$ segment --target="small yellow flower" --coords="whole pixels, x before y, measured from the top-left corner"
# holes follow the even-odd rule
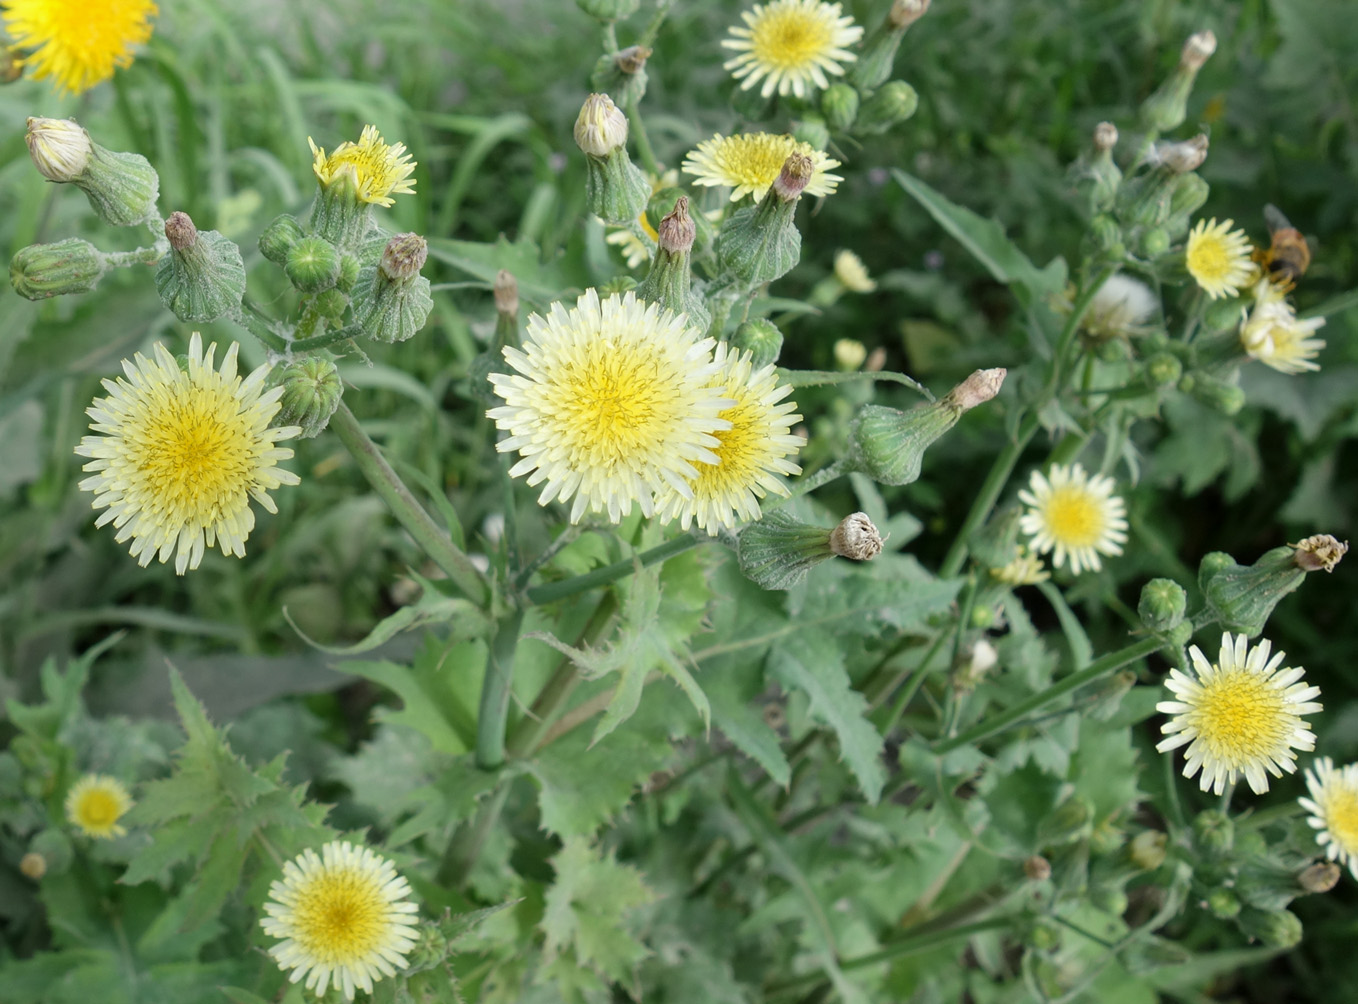
[[[732,38],[722,41],[722,46],[739,53],[723,65],[741,82],[741,89],[750,89],[763,78],[761,95],[766,98],[775,93],[803,98],[812,87],[823,90],[830,86],[826,74],[837,76],[844,74],[843,65],[858,58],[846,48],[860,40],[864,30],[848,16],[841,16],[841,5],[811,0],[773,0],[741,14],[745,27],[730,28]]]
[[[776,475],[798,475],[802,468],[790,460],[806,442],[803,437],[791,434],[791,427],[801,419],[794,402],[781,402],[793,388],[778,385],[776,369],[772,364],[754,372],[750,354],[741,350],[729,351],[725,343],[717,347],[715,360],[720,369],[714,381],[714,391],[735,403],[720,412],[719,417],[729,423],[731,428],[713,433],[719,444],[712,449],[717,462],[696,464],[697,475],[688,480],[689,494],[670,488],[656,500],[655,509],[666,520],[678,518],[686,531],[694,521],[710,535],[716,535],[720,527],[733,528],[737,521],[752,521],[760,518],[759,501],[768,493],[787,497],[788,490]]]
[[[848,291],[865,294],[875,291],[877,286],[859,257],[852,251],[844,249],[836,253],[833,268],[835,276]]]
[[[731,428],[717,413],[734,404],[711,385],[718,368],[712,358],[713,341],[689,325],[687,317],[637,299],[633,292],[602,299],[590,288],[571,309],[558,301],[546,316],[530,315],[523,350],[506,346],[502,353],[516,374],[489,374],[495,392],[506,403],[486,413],[509,436],[496,445],[500,452],[518,451],[522,459],[510,469],[510,476],[526,475],[530,487],[546,482],[538,503],[574,501],[569,518],[575,523],[587,512],[605,512],[615,524],[637,503],[646,516],[652,516],[654,495],[672,487],[688,498],[693,493],[687,482],[698,475],[697,464],[717,464],[715,433]]]
[[[1050,579],[1049,573],[1045,569],[1041,558],[1033,554],[1024,545],[1019,545],[1012,560],[1002,567],[991,569],[991,575],[1004,584],[1016,586],[1035,584]]]
[[[128,831],[117,822],[133,807],[133,802],[125,786],[115,778],[104,775],[93,774],[82,777],[70,790],[65,801],[66,818],[85,835],[99,839],[109,839],[122,836]]]
[[[225,555],[243,556],[245,542],[256,521],[249,500],[253,499],[270,512],[278,511],[267,490],[299,483],[298,476],[275,465],[293,455],[292,450],[275,446],[277,441],[298,436],[300,427],[269,428],[284,388],[263,389],[269,366],[261,366],[243,380],[237,374],[237,342],[227,350],[219,372],[214,367],[215,343],[203,354],[200,334],[192,336],[184,369],[161,343],[156,343],[152,361],[139,354],[122,364],[127,379],[102,381],[109,397],[96,399],[88,411],[96,436],[84,436],[74,452],[93,459],[81,469],[92,473],[78,488],[95,493],[93,508],[105,510],[95,525],[114,524],[117,542],[132,541],[130,552],[144,568],[157,555],[163,564],[174,554],[177,575],[199,566],[206,547],[218,544]]]
[[[1358,879],[1358,762],[1336,769],[1329,757],[1318,758],[1304,774],[1310,796],[1299,798],[1300,805],[1311,814],[1307,823],[1317,831],[1316,842],[1325,849],[1326,857],[1348,867],[1353,875]]]
[[[733,189],[730,198],[733,203],[748,193],[758,202],[778,177],[786,160],[794,152],[812,158],[813,172],[803,194],[822,196],[832,194],[843,177],[827,173],[841,163],[789,135],[750,133],[727,137],[715,135],[688,154],[682,165],[684,172],[694,176],[696,186],[727,186]]]
[[[1326,345],[1323,339],[1308,337],[1326,323],[1323,317],[1299,319],[1276,285],[1265,279],[1256,283],[1254,307],[1243,315],[1240,331],[1241,344],[1248,355],[1281,372],[1293,375],[1321,368],[1312,360]]]
[[[285,939],[268,950],[283,970],[291,970],[290,981],[296,983],[306,977],[306,987],[322,999],[331,984],[351,1002],[358,988],[372,994],[373,982],[407,967],[406,956],[415,945],[417,905],[408,901],[411,890],[405,878],[398,876],[392,863],[369,849],[337,841],[322,846],[320,856],[310,849],[283,865],[283,880],[272,882],[260,925],[269,936]]]
[[[392,194],[414,194],[414,183],[410,177],[416,165],[410,158],[403,143],[386,144],[374,125],[365,125],[358,143],[344,141],[329,156],[308,137],[308,142],[313,154],[313,170],[321,185],[328,188],[344,177],[350,180],[360,201],[387,207],[393,204]]]
[[[1237,296],[1240,289],[1252,283],[1258,270],[1251,259],[1251,245],[1243,230],[1232,231],[1233,221],[1229,219],[1219,223],[1214,218],[1209,221],[1200,220],[1189,233],[1185,253],[1185,263],[1188,271],[1200,287],[1213,299]]]
[[[1313,750],[1315,737],[1300,716],[1323,710],[1313,699],[1321,694],[1318,688],[1302,683],[1303,668],[1280,668],[1286,653],[1279,652],[1270,659],[1271,643],[1263,639],[1251,650],[1246,636],[1224,633],[1217,663],[1209,663],[1197,645],[1188,648],[1194,676],[1172,668],[1165,687],[1178,699],[1159,703],[1156,710],[1174,716],[1161,729],[1166,738],[1155,747],[1163,753],[1189,743],[1183,774],[1190,779],[1201,770],[1200,789],[1220,794],[1243,773],[1252,790],[1260,795],[1269,789],[1265,770],[1277,777],[1295,771],[1295,749]]]
[[[1070,466],[1053,465],[1048,478],[1038,471],[1033,471],[1028,489],[1019,491],[1019,499],[1028,506],[1019,523],[1021,531],[1030,536],[1033,549],[1040,554],[1053,553],[1052,564],[1059,569],[1068,557],[1072,573],[1078,574],[1087,569],[1098,571],[1101,567],[1100,555],[1119,555],[1127,538],[1124,501],[1111,493],[1115,483],[1107,476],[1089,476],[1079,463]]]
[[[34,79],[52,78],[59,91],[79,94],[112,77],[114,70],[132,64],[132,47],[146,42],[152,34],[151,19],[159,12],[156,3],[148,0],[3,0],[4,24],[16,49],[31,50],[21,61],[22,65],[32,66]]]

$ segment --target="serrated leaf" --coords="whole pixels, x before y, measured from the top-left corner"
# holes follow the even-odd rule
[[[564,290],[571,288],[583,288],[588,277],[568,267],[564,258],[559,257],[544,263],[538,245],[524,238],[511,243],[502,236],[495,243],[483,243],[432,237],[428,239],[428,250],[430,255],[491,284],[500,270],[507,270],[515,277],[520,297],[525,300],[543,304],[560,299]]]
[[[520,903],[522,899],[518,899],[474,911],[451,915],[437,922],[440,932],[451,945],[473,931],[488,919],[499,913]]]
[[[309,645],[321,651],[336,655],[353,655],[367,652],[387,642],[400,633],[434,624],[453,624],[452,632],[445,633],[448,641],[460,641],[485,636],[491,624],[477,606],[466,599],[446,596],[429,581],[412,572],[412,576],[423,588],[419,600],[382,619],[362,640],[348,646],[333,646],[322,644],[308,637],[291,618],[285,606],[282,613],[295,632]]]
[[[782,749],[778,734],[767,724],[761,714],[751,706],[750,699],[742,690],[736,675],[737,665],[749,665],[733,657],[713,660],[706,666],[707,694],[711,701],[713,720],[717,728],[740,750],[761,766],[775,783],[785,788],[790,782],[790,765]]]
[[[840,649],[832,638],[816,632],[799,633],[796,643],[777,647],[770,653],[767,664],[768,672],[786,687],[800,689],[810,698],[810,715],[832,729],[838,738],[842,757],[847,763],[869,803],[876,804],[885,783],[885,774],[881,759],[883,744],[881,735],[865,716],[868,705],[862,694],[852,688]]]
[[[484,644],[465,641],[449,650],[446,659],[440,659],[427,648],[411,667],[388,661],[346,661],[338,668],[360,675],[393,691],[404,703],[399,711],[386,711],[379,714],[382,720],[412,728],[426,737],[437,751],[457,755],[467,752],[474,743],[474,734],[464,734],[471,723],[470,712],[461,706],[442,663],[470,665],[484,664]]]
[[[545,934],[544,959],[548,964],[569,952],[578,965],[590,969],[618,983],[632,984],[634,967],[651,952],[629,931],[628,913],[652,901],[655,895],[645,886],[640,872],[598,852],[585,839],[566,839],[561,851],[551,859],[557,879],[545,894],[541,927]]]
[[[485,771],[476,766],[474,757],[469,754],[458,758],[432,783],[409,792],[397,805],[393,816],[398,816],[405,810],[418,806],[418,812],[394,829],[387,841],[389,847],[399,847],[427,833],[449,827],[471,816],[480,800],[505,779],[503,771]]]

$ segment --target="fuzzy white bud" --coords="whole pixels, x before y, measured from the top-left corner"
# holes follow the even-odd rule
[[[574,139],[581,150],[587,154],[598,157],[605,157],[626,143],[628,136],[628,123],[626,117],[607,94],[591,94],[583,105],[574,127]]]
[[[26,143],[31,157],[39,172],[49,181],[67,183],[83,176],[93,151],[93,145],[88,133],[73,120],[29,117],[27,121]]]

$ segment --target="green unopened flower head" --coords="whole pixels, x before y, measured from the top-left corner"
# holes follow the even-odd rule
[[[851,82],[867,91],[875,90],[889,79],[901,40],[907,30],[929,10],[931,0],[895,0],[883,21],[864,43],[862,51],[850,72]]]
[[[733,348],[742,349],[750,353],[752,369],[757,370],[778,360],[783,343],[783,335],[774,323],[765,317],[742,322],[730,338]]]
[[[635,289],[640,299],[659,304],[675,313],[687,314],[693,326],[706,330],[712,318],[701,296],[691,288],[691,251],[696,235],[696,224],[688,213],[689,199],[681,195],[676,201],[673,211],[661,219],[657,228],[658,239],[656,252],[652,258],[648,275]]]
[[[1235,381],[1239,374],[1231,374],[1231,378],[1227,379],[1212,373],[1200,372],[1185,375],[1179,382],[1179,387],[1201,403],[1223,415],[1229,417],[1239,413],[1246,403],[1245,392]]]
[[[639,101],[644,97],[648,80],[645,68],[647,61],[653,53],[647,46],[634,45],[614,53],[607,53],[600,57],[590,77],[591,87],[598,92],[608,92],[625,105]]]
[[[587,209],[606,222],[616,225],[631,225],[645,208],[651,189],[644,175],[631,161],[626,150],[628,127],[627,118],[607,94],[597,93],[589,96],[582,107],[574,128],[574,139],[586,157],[587,165],[586,188]]]
[[[275,368],[269,373],[268,385],[284,387],[279,410],[271,423],[276,426],[300,426],[299,438],[313,438],[325,429],[341,401],[343,386],[334,361],[320,356],[307,356]]]
[[[176,211],[166,220],[165,233],[170,245],[170,251],[157,266],[155,281],[162,303],[184,322],[209,322],[237,311],[241,304],[246,286],[246,274],[239,248],[231,241],[216,231],[200,232],[186,213]]]
[[[159,190],[158,175],[145,158],[137,154],[110,151],[94,143],[87,132],[72,120],[28,118],[26,140],[34,165],[50,182],[74,184],[84,192],[92,207],[104,222],[117,226],[128,226],[140,224],[154,217]]]
[[[1210,608],[1226,631],[1242,633],[1252,638],[1261,634],[1268,618],[1279,601],[1299,586],[1308,572],[1334,568],[1348,548],[1327,534],[1307,538],[1297,545],[1289,545],[1269,550],[1250,566],[1240,566],[1225,552],[1214,552],[1204,557],[1199,569],[1199,582]]]
[[[1167,835],[1161,831],[1147,830],[1136,835],[1128,846],[1128,858],[1136,867],[1146,870],[1153,870],[1159,868],[1167,856]]]
[[[42,856],[46,874],[60,874],[65,872],[74,861],[74,848],[68,834],[60,829],[51,828],[39,831],[29,843],[29,852]]]
[[[1176,128],[1186,119],[1187,101],[1198,72],[1216,48],[1216,38],[1210,30],[1191,35],[1183,48],[1178,66],[1171,75],[1141,106],[1140,117],[1144,127],[1162,133]]]
[[[1087,159],[1081,180],[1081,186],[1085,191],[1085,196],[1090,212],[1104,212],[1112,206],[1122,180],[1122,172],[1112,157],[1118,138],[1118,130],[1112,122],[1100,122],[1094,130],[1091,151],[1086,155]]]
[[[274,219],[261,234],[258,241],[259,249],[265,258],[280,266],[285,265],[289,254],[295,244],[306,236],[302,226],[296,218],[288,214],[282,214]]]
[[[904,412],[870,404],[861,410],[850,431],[850,461],[857,469],[880,483],[891,485],[908,484],[918,479],[924,452],[955,424],[963,413],[995,397],[1001,388],[1007,371],[1003,367],[976,371],[940,401]]]
[[[639,0],[576,0],[576,4],[582,12],[603,22],[610,22],[627,18],[637,11],[639,4]]]
[[[31,245],[20,250],[12,260],[10,268],[10,281],[16,292],[29,300],[40,300],[54,296],[90,292],[97,286],[107,268],[105,256],[90,243],[81,239],[73,238],[49,244]]]
[[[1198,814],[1192,825],[1194,845],[1200,854],[1209,860],[1221,860],[1228,857],[1234,845],[1234,823],[1228,815],[1217,810],[1206,810]]]
[[[800,522],[780,510],[775,510],[741,530],[737,551],[740,570],[748,578],[767,590],[789,590],[804,580],[810,568],[836,555],[830,543],[833,531]]]
[[[1219,887],[1211,891],[1206,898],[1206,904],[1210,913],[1219,919],[1228,920],[1238,917],[1242,909],[1242,905],[1238,896],[1231,888]]]
[[[917,110],[919,101],[917,92],[911,85],[903,81],[889,81],[861,104],[855,124],[855,132],[867,134],[879,134],[912,117]]]
[[[849,83],[839,82],[830,86],[821,96],[821,110],[829,127],[840,132],[847,131],[853,124],[857,114],[860,102],[858,91]]]
[[[1303,933],[1302,924],[1299,918],[1289,910],[1263,910],[1247,907],[1239,916],[1239,924],[1241,929],[1247,936],[1260,942],[1267,947],[1282,949],[1291,949],[1301,942]]]
[[[288,278],[297,289],[305,293],[317,293],[335,286],[341,272],[341,253],[333,244],[321,236],[309,236],[297,241],[288,252],[284,267]]]
[[[800,257],[801,238],[795,224],[795,206],[814,173],[814,160],[801,152],[794,152],[787,157],[779,174],[758,204],[738,210],[729,217],[719,233],[716,248],[720,272],[750,287],[770,282],[784,275],[795,266]]]
[[[418,233],[398,234],[389,241],[378,264],[364,267],[360,272],[352,297],[354,320],[367,336],[379,341],[389,343],[403,341],[411,337],[424,326],[433,305],[428,279],[419,274],[427,258],[427,243]]]
[[[1170,631],[1182,622],[1186,611],[1187,593],[1178,583],[1166,578],[1156,578],[1146,583],[1142,590],[1138,607],[1138,612],[1143,624],[1147,629],[1159,633]]]

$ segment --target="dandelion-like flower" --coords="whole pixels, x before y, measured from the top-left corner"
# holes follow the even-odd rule
[[[713,448],[717,463],[697,465],[697,474],[688,480],[689,494],[671,488],[656,500],[655,509],[666,520],[678,518],[686,531],[695,520],[698,526],[714,536],[720,527],[733,528],[736,522],[760,519],[759,501],[769,492],[786,497],[788,490],[776,475],[795,475],[802,469],[789,459],[806,443],[803,437],[791,434],[791,427],[801,419],[794,402],[783,401],[793,388],[778,385],[775,367],[771,364],[754,372],[750,353],[738,349],[730,352],[724,342],[716,350],[716,362],[720,369],[714,380],[714,390],[735,403],[721,411],[720,418],[730,423],[729,429],[715,433],[719,445]]]
[[[741,82],[741,88],[748,90],[762,79],[761,95],[766,98],[775,93],[803,98],[812,87],[823,90],[830,86],[826,74],[840,77],[844,72],[843,65],[858,58],[845,47],[858,43],[864,31],[848,16],[842,16],[841,4],[809,0],[773,0],[741,14],[744,25],[730,28],[732,38],[721,41],[722,46],[739,53],[723,65]]]
[[[1089,476],[1079,463],[1072,465],[1053,465],[1048,478],[1039,471],[1033,472],[1027,489],[1019,492],[1018,497],[1028,508],[1020,519],[1020,530],[1031,537],[1031,546],[1039,554],[1053,553],[1052,565],[1058,569],[1069,559],[1072,574],[1101,569],[1100,555],[1119,555],[1127,538],[1124,501],[1111,493],[1115,482],[1107,476]]]
[[[1321,691],[1302,682],[1303,668],[1280,668],[1286,654],[1278,651],[1270,660],[1271,642],[1263,639],[1251,650],[1246,636],[1224,633],[1217,664],[1209,663],[1197,645],[1188,648],[1194,675],[1172,668],[1165,687],[1178,699],[1156,704],[1157,711],[1174,716],[1161,728],[1166,737],[1155,747],[1162,753],[1189,744],[1183,774],[1190,779],[1201,770],[1200,789],[1220,794],[1243,773],[1251,789],[1258,795],[1268,791],[1266,771],[1276,777],[1295,771],[1295,749],[1313,750],[1315,737],[1300,716],[1320,711],[1323,707],[1313,701]]]
[[[313,154],[313,170],[321,185],[328,188],[344,177],[350,180],[360,201],[387,207],[393,204],[392,194],[414,194],[414,182],[410,177],[416,165],[410,158],[403,143],[386,144],[374,125],[365,125],[358,142],[344,141],[329,156],[308,137],[308,142]]]
[[[112,77],[115,69],[128,67],[133,59],[133,47],[146,42],[152,34],[151,20],[158,12],[157,4],[149,0],[3,0],[3,21],[16,49],[30,51],[21,60],[22,65],[31,66],[34,79],[52,78],[59,91],[79,94]]]
[[[1005,565],[991,569],[991,575],[1000,582],[1013,586],[1030,585],[1049,580],[1050,576],[1046,570],[1040,557],[1035,555],[1022,545],[1017,545],[1013,558]]]
[[[688,317],[637,299],[632,292],[600,300],[596,290],[587,290],[572,309],[555,302],[547,316],[530,315],[523,351],[506,345],[502,354],[517,374],[489,374],[495,391],[506,403],[486,413],[509,435],[496,446],[500,452],[518,451],[522,459],[510,469],[511,476],[526,475],[530,487],[545,482],[538,503],[573,501],[570,518],[573,523],[587,512],[606,512],[615,524],[637,503],[645,515],[652,516],[654,495],[672,488],[686,498],[693,495],[688,482],[698,475],[697,464],[716,464],[717,433],[731,427],[718,413],[735,403],[712,386],[718,369],[712,357],[713,341],[688,324]]]
[[[106,775],[92,774],[83,777],[73,785],[67,795],[64,806],[67,819],[85,835],[93,838],[106,839],[123,836],[128,831],[117,822],[134,806],[127,788],[117,779]]]
[[[864,294],[874,292],[878,286],[857,254],[847,249],[840,249],[834,258],[833,269],[835,277],[848,291]]]
[[[841,164],[793,136],[764,133],[749,133],[727,137],[717,135],[699,144],[682,162],[684,172],[695,177],[695,185],[732,187],[730,201],[736,201],[748,193],[758,202],[778,177],[789,156],[797,152],[812,159],[813,173],[802,194],[821,196],[832,194],[843,177],[828,172]]]
[[[1255,304],[1242,318],[1240,333],[1241,345],[1248,355],[1281,372],[1293,375],[1321,368],[1312,360],[1326,345],[1323,339],[1308,337],[1326,323],[1323,317],[1299,319],[1281,291],[1265,278],[1255,285]]]
[[[219,371],[214,369],[215,343],[203,355],[200,334],[193,333],[184,369],[161,343],[156,344],[150,361],[140,354],[122,364],[127,379],[102,381],[109,397],[96,399],[87,411],[97,436],[85,436],[74,452],[92,459],[81,468],[94,474],[79,483],[79,489],[95,493],[93,508],[104,509],[95,526],[114,524],[117,542],[132,541],[130,552],[144,568],[156,555],[163,564],[174,554],[177,574],[199,566],[206,547],[217,544],[225,555],[244,556],[244,544],[255,523],[251,497],[272,513],[278,511],[267,490],[300,482],[295,474],[275,466],[294,452],[275,443],[300,434],[298,426],[269,428],[284,388],[262,389],[269,366],[261,366],[242,380],[237,374],[237,342],[227,350]]]
[[[1251,245],[1243,230],[1232,231],[1233,220],[1219,222],[1214,218],[1209,221],[1199,220],[1190,232],[1186,243],[1185,262],[1188,271],[1200,287],[1213,299],[1236,296],[1241,288],[1251,284],[1258,270],[1251,259]]]
[[[1300,805],[1311,814],[1307,823],[1318,832],[1315,839],[1325,850],[1327,858],[1347,866],[1353,875],[1358,879],[1358,764],[1350,764],[1342,768],[1335,768],[1329,757],[1318,758],[1304,774],[1310,796],[1299,798]]]
[[[371,994],[374,981],[406,968],[406,955],[416,943],[415,915],[419,908],[406,899],[412,891],[405,878],[398,876],[392,863],[369,849],[337,841],[322,846],[320,855],[310,848],[283,866],[283,880],[272,882],[260,924],[267,935],[285,939],[268,950],[283,970],[291,970],[290,981],[295,983],[306,977],[306,987],[322,998],[332,983],[351,1002],[358,987]]]

